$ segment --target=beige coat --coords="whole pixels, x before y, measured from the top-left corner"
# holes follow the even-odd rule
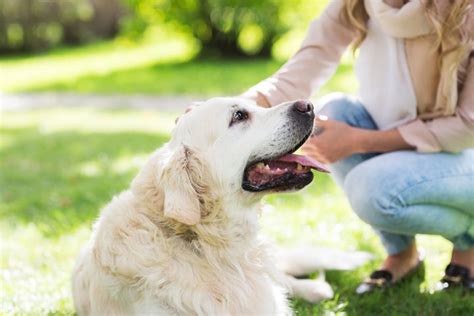
[[[457,83],[452,79],[447,77],[446,63],[440,65],[440,53],[434,50],[433,46],[436,36],[423,11],[424,7],[421,0],[413,0],[404,6],[401,0],[366,0],[365,5],[371,19],[377,19],[383,31],[390,37],[402,38],[409,71],[410,84],[416,98],[413,118],[396,126],[406,142],[414,146],[421,152],[435,152],[444,151],[457,152],[474,146],[474,50],[461,64]],[[277,73],[250,89],[264,96],[271,105],[290,100],[309,97],[332,75],[343,53],[354,39],[356,35],[351,27],[341,20],[340,13],[344,0],[332,0],[321,16],[312,22],[307,35],[300,49]],[[472,2],[471,11],[465,23],[468,32],[474,36],[474,0],[462,0]],[[457,84],[458,88],[455,94],[449,92],[454,90],[448,88]],[[391,111],[380,106],[376,111]],[[397,90],[407,86],[400,84]],[[445,0],[438,0],[442,5]],[[380,100],[380,105],[385,101]],[[368,71],[371,65],[367,65]]]

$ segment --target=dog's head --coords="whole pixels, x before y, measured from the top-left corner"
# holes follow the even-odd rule
[[[164,192],[164,214],[189,225],[199,222],[202,206],[206,199],[205,194],[220,194],[226,196],[237,195],[244,199],[249,198],[254,201],[265,193],[298,190],[309,184],[313,178],[312,169],[325,172],[324,166],[304,156],[292,154],[305,142],[312,132],[314,116],[312,104],[307,101],[299,101],[286,103],[270,108],[259,107],[251,101],[238,98],[214,98],[200,104],[179,119],[165,150],[160,185]]]

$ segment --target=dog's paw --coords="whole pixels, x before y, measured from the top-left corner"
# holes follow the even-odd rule
[[[304,299],[311,303],[317,303],[323,300],[330,299],[334,296],[334,292],[330,285],[326,282],[321,280],[303,279],[295,279],[291,284],[293,296]]]

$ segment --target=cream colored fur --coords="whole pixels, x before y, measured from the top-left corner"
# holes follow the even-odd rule
[[[174,131],[170,142],[154,153],[133,181],[129,189],[116,196],[102,211],[94,227],[92,237],[79,256],[73,273],[72,284],[75,307],[79,315],[287,315],[292,313],[287,298],[289,292],[313,301],[317,301],[333,296],[330,286],[322,280],[298,280],[287,276],[276,267],[273,246],[258,234],[259,201],[262,195],[243,191],[241,187],[242,174],[248,160],[259,147],[266,151],[264,144],[269,142],[279,128],[286,125],[285,105],[269,110],[259,108],[243,100],[219,98],[209,101],[182,117]],[[228,122],[229,114],[236,106],[244,107],[252,113],[252,122],[247,126],[230,129]],[[298,260],[282,265],[290,272],[298,267]],[[318,265],[305,262],[304,269],[316,270]],[[258,123],[270,131],[256,134]]]

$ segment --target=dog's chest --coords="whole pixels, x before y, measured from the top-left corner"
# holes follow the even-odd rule
[[[196,254],[190,256],[180,253],[188,258],[175,259],[181,263],[175,267],[173,275],[166,275],[169,281],[165,287],[160,290],[162,298],[166,301],[168,306],[174,306],[178,314],[185,314],[190,311],[201,311],[201,315],[274,315],[283,314],[278,311],[287,309],[285,292],[271,279],[268,273],[273,268],[268,266],[266,258],[262,255],[262,251],[255,248],[242,253],[226,253],[212,252],[212,255]]]

